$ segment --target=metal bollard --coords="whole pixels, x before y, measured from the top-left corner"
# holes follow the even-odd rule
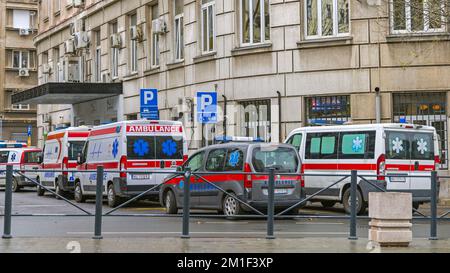
[[[275,172],[274,168],[270,168],[269,171],[268,192],[267,216],[267,234],[266,239],[275,239],[274,232],[274,201],[275,181]]]
[[[438,240],[437,235],[437,172],[432,170],[431,175],[431,205],[430,203],[431,210],[431,214],[430,219],[431,217],[430,230],[430,236],[429,240]]]
[[[11,225],[12,203],[12,190],[13,170],[13,166],[11,165],[7,165],[6,168],[6,176],[5,193],[5,197],[4,218],[4,229],[2,238],[5,239],[10,239],[12,238],[11,233]]]
[[[351,174],[351,205],[350,226],[350,236],[347,238],[350,240],[357,240],[356,227],[356,209],[357,189],[357,171],[352,169]],[[362,199],[358,201],[362,202]]]
[[[103,185],[104,167],[102,166],[97,166],[97,171],[96,192],[96,199],[95,220],[95,230],[93,238],[98,240],[103,238],[101,234],[102,232],[102,216],[103,194]]]
[[[189,230],[190,206],[190,184],[191,172],[190,168],[185,168],[184,181],[183,205],[183,217],[182,230],[182,234],[181,238],[186,239],[190,239]]]

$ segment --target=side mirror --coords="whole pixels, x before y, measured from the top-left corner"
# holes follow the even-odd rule
[[[184,168],[182,167],[184,166],[177,166],[176,171],[178,172],[182,172]]]

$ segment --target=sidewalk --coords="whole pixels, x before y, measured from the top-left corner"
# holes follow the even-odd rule
[[[94,240],[86,238],[14,238],[8,240],[0,239],[0,253],[22,253],[26,252],[51,253],[68,253],[72,250],[84,253],[109,253],[116,252],[149,253],[159,252],[168,253],[281,253],[368,253],[388,253],[392,252],[421,253],[450,253],[450,240],[446,239],[434,241],[430,241],[426,239],[415,239],[409,248],[372,248],[367,239],[361,238],[355,241],[351,241],[344,238],[321,238],[277,239],[273,240],[240,238],[193,238],[189,239],[171,238],[105,238],[101,240]]]

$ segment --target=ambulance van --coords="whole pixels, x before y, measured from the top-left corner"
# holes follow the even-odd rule
[[[25,176],[36,181],[39,180],[39,174],[35,171],[40,168],[40,159],[42,155],[42,150],[37,148],[28,148],[26,144],[20,143],[14,143],[0,142],[0,188],[4,188],[6,183],[6,165],[13,165],[13,169],[17,171],[22,171]],[[12,191],[16,192],[20,191],[24,187],[34,187],[37,185],[18,173],[14,172],[13,175]]]
[[[343,177],[333,176],[318,176],[318,174],[329,175],[342,175],[349,174],[351,170],[357,170],[359,175],[370,175],[366,179],[389,191],[408,192],[413,193],[413,206],[417,209],[419,205],[431,200],[431,187],[430,176],[431,172],[438,169],[440,162],[438,136],[434,127],[406,124],[370,124],[368,125],[351,125],[316,127],[307,127],[296,129],[290,133],[285,142],[294,146],[298,149],[303,163],[302,170],[304,174],[306,196],[309,196],[331,185]],[[313,201],[320,201],[324,207],[331,207],[338,203],[342,203],[347,213],[350,213],[350,178],[348,178],[315,197]],[[368,192],[379,190],[359,177],[358,181],[357,208],[359,214],[364,212],[368,204]],[[413,177],[404,177],[408,175]]]
[[[66,195],[74,190],[74,173],[77,169],[77,156],[82,150],[89,134],[90,129],[84,125],[80,127],[72,127],[55,131],[49,133],[45,142],[43,152],[43,156],[42,169],[45,171],[40,178],[40,183],[62,196]],[[45,189],[41,187],[37,187],[37,194],[42,197],[45,193]],[[55,197],[59,200],[59,196]]]
[[[188,151],[185,133],[181,122],[175,121],[162,121],[139,120],[135,121],[125,121],[94,127],[91,131],[83,151],[80,155],[78,169],[84,171],[93,171],[89,172],[78,173],[75,183],[75,201],[84,202],[86,198],[96,196],[96,172],[97,166],[104,166],[104,183],[103,194],[107,197],[109,206],[114,207],[129,198],[137,195],[164,181],[165,178],[173,172],[187,160]],[[145,198],[158,200],[159,189],[155,188]],[[135,173],[131,171],[148,171],[149,173]],[[163,173],[151,173],[152,170]]]

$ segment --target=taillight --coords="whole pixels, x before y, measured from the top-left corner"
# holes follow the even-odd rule
[[[188,155],[183,155],[183,165],[184,163],[185,162],[188,160]]]
[[[440,167],[440,165],[441,161],[439,156],[437,154],[434,158],[434,170],[438,170]]]
[[[120,176],[121,178],[125,178],[127,177],[127,173],[123,171],[126,171],[127,167],[127,158],[126,156],[122,156],[120,160]]]
[[[301,165],[301,169],[300,184],[303,189],[305,186],[305,181],[304,177],[305,169],[303,164]]]
[[[248,189],[251,189],[252,187],[252,175],[250,174],[245,174],[244,177],[244,187]],[[245,173],[252,173],[250,165],[247,163],[245,163],[244,170]]]
[[[382,155],[380,155],[377,161],[377,180],[385,180],[386,171],[385,156],[383,153]]]
[[[20,170],[23,171],[25,170],[25,165],[23,164],[25,155],[25,153],[22,153],[20,161]]]
[[[68,165],[69,161],[68,157],[64,157],[62,162],[62,166],[63,172],[61,173],[65,176],[69,175],[68,174]]]

